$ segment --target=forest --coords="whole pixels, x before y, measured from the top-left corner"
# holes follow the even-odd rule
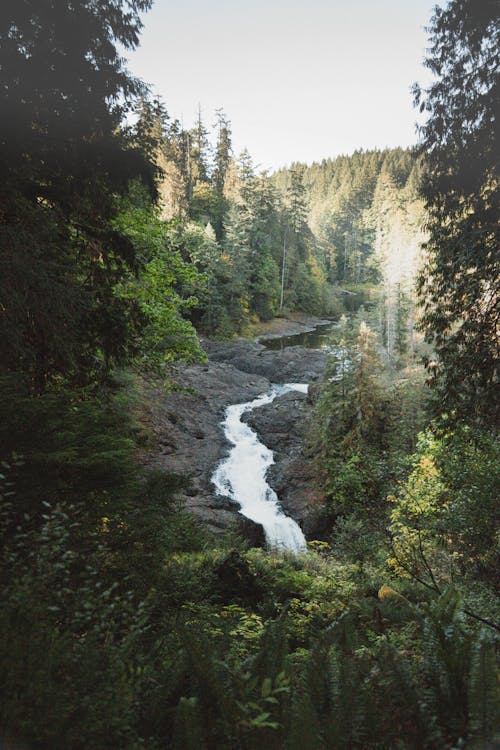
[[[273,172],[261,171],[247,151],[235,154],[230,116],[220,108],[209,125],[200,109],[194,128],[187,128],[127,68],[122,54],[139,46],[143,15],[153,0],[4,1],[0,8],[0,695],[0,745],[8,750],[489,750],[500,747],[498,669],[499,336],[498,169],[499,20],[497,0],[445,0],[429,19],[426,66],[434,76],[427,88],[414,87],[415,106],[426,115],[414,147],[361,150],[310,164],[298,161]],[[299,551],[252,543],[236,522],[217,534],[189,507],[192,472],[166,470],[142,457],[164,451],[146,419],[151,398],[198,398],[188,374],[206,372],[216,352],[234,352],[267,330],[309,318],[331,324],[323,375],[308,388],[301,449],[310,479],[310,526],[302,525],[307,545]]]

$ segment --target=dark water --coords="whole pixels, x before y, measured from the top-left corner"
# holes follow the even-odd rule
[[[339,324],[336,320],[332,322],[318,326],[312,331],[285,336],[272,338],[263,338],[259,339],[260,343],[272,350],[278,351],[291,346],[302,346],[313,349],[321,349],[329,343],[331,333]],[[362,292],[353,294],[345,294],[341,297],[346,316],[354,315],[362,306],[369,312],[375,306],[376,300],[369,297]]]
[[[313,331],[300,333],[277,338],[259,339],[260,343],[272,350],[282,350],[287,347],[292,346],[302,346],[313,349],[319,349],[328,344],[330,334],[339,324],[333,321],[330,323],[316,327]]]

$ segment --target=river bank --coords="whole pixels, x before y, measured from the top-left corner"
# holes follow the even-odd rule
[[[280,351],[272,350],[255,340],[242,339],[232,342],[216,342],[204,339],[201,343],[209,358],[205,364],[174,367],[173,378],[180,390],[166,394],[160,384],[145,383],[142,422],[153,438],[151,446],[143,450],[141,458],[146,466],[180,474],[189,479],[189,486],[180,496],[185,509],[199,517],[211,532],[224,533],[236,527],[255,545],[263,544],[262,528],[242,516],[237,505],[228,498],[216,494],[210,479],[218,463],[227,455],[229,447],[221,425],[227,406],[248,401],[269,390],[272,383],[297,382],[311,384],[320,380],[326,365],[326,352],[299,346],[290,346]],[[314,504],[316,497],[313,480],[302,452],[304,426],[311,408],[311,399],[295,391],[279,397],[272,403],[245,416],[263,443],[275,452],[275,462],[269,473],[269,483],[276,492],[283,510],[300,524],[307,535],[313,534],[315,522]],[[323,325],[329,321],[305,316],[300,320],[279,319],[273,324],[271,336],[288,336]],[[262,336],[269,337],[270,330],[264,330]]]
[[[319,326],[326,325],[332,321],[328,318],[320,318],[297,312],[281,317],[275,317],[269,321],[261,322],[252,326],[248,331],[246,338],[257,341],[267,339],[285,337],[313,331]]]

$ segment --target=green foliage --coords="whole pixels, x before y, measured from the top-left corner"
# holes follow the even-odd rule
[[[498,33],[491,1],[454,0],[434,17],[431,66],[441,79],[426,94],[430,118],[423,132],[431,169],[424,188],[431,219],[427,264],[433,275],[422,323],[438,349],[437,379],[448,415],[439,431],[423,433],[425,405],[421,372],[413,362],[411,279],[423,213],[418,193],[423,168],[411,151],[361,152],[307,167],[296,164],[272,177],[256,175],[247,152],[236,163],[232,156],[230,122],[220,110],[214,164],[201,112],[191,132],[169,120],[162,104],[141,99],[136,126],[120,129],[124,107],[143,89],[124,72],[115,44],[134,48],[146,0],[57,3],[42,0],[36,4],[4,2],[0,11],[2,125],[0,134],[2,369],[0,411],[1,641],[0,727],[32,747],[77,750],[195,748],[202,750],[431,750],[493,747],[498,714],[495,662],[494,584],[499,443],[476,427],[450,428],[454,416],[485,424],[492,383],[492,223],[496,185],[492,164],[493,41]],[[274,554],[210,537],[175,500],[185,480],[160,472],[143,472],[137,465],[139,382],[112,369],[117,362],[156,367],[181,359],[192,362],[201,356],[193,325],[212,335],[232,337],[251,319],[269,320],[282,306],[320,315],[332,310],[328,282],[357,283],[382,279],[384,287],[377,339],[373,314],[362,310],[349,327],[344,318],[315,411],[311,445],[332,528],[303,555]],[[156,176],[161,208],[151,203]],[[384,537],[392,544],[387,566]],[[408,454],[418,450],[408,473]]]
[[[499,297],[498,214],[499,199],[498,136],[495,122],[499,81],[498,48],[500,29],[497,4],[492,0],[453,0],[444,8],[436,8],[430,25],[431,45],[426,64],[436,78],[423,93],[416,87],[416,101],[428,115],[421,129],[422,147],[428,166],[423,191],[428,217],[429,239],[418,284],[423,310],[422,327],[437,356],[429,359],[428,365],[436,390],[436,412],[455,419],[493,426],[498,423],[498,301]]]
[[[126,73],[116,46],[136,47],[140,27],[139,12],[151,6],[149,0],[131,0],[125,10],[118,0],[98,6],[86,0],[58,6],[49,0],[43,0],[34,7],[11,2],[1,5],[1,107],[0,150],[2,219],[0,229],[1,366],[3,372],[21,371],[30,377],[33,388],[40,392],[54,376],[70,376],[79,382],[101,376],[115,363],[124,362],[129,349],[127,318],[133,318],[136,305],[114,297],[114,286],[140,264],[131,243],[110,225],[118,210],[116,197],[125,194],[129,180],[138,177],[153,190],[153,169],[136,144],[119,127],[126,107],[141,86]]]
[[[132,459],[134,425],[130,417],[130,403],[121,391],[96,393],[52,387],[34,401],[27,388],[22,399],[18,383],[3,383],[2,444],[6,451],[0,484],[1,576],[2,600],[0,661],[5,679],[2,684],[2,724],[28,740],[56,747],[137,747],[135,690],[131,664],[142,661],[136,645],[142,637],[148,597],[162,581],[165,555],[178,549],[196,549],[204,545],[204,535],[177,507],[173,497],[180,484],[179,478],[162,475],[141,477]]]
[[[281,170],[272,178],[282,194],[290,196],[293,214],[297,213],[299,225],[306,218],[314,236],[316,245],[315,255],[325,269],[329,282],[351,283],[378,282],[381,277],[390,276],[393,284],[396,280],[393,272],[399,267],[401,275],[410,276],[421,233],[421,217],[415,187],[419,181],[420,167],[412,150],[393,149],[382,151],[357,151],[350,156],[342,156],[311,165],[295,164],[288,170]]]
[[[204,275],[205,283],[199,294],[199,304],[194,312],[194,317],[199,326],[209,334],[222,338],[230,338],[236,331],[240,331],[245,319],[245,291],[238,257],[234,260],[221,250],[210,223],[204,228],[196,224],[188,224],[183,233],[183,243],[195,267]]]
[[[286,309],[319,314],[331,313],[333,309],[326,278],[322,253],[307,223],[307,209],[301,175],[297,172],[285,196],[278,195],[273,180],[266,173],[256,174],[249,154],[244,152],[237,161],[232,157],[230,123],[222,111],[217,112],[217,143],[214,150],[215,157],[211,168],[208,159],[208,143],[200,113],[195,130],[188,133],[181,129],[179,123],[164,124],[156,159],[164,172],[159,188],[165,215],[179,218],[186,233],[188,255],[206,278],[206,285],[192,314],[192,321],[209,335],[228,338],[241,331],[251,319],[270,320],[285,303]],[[210,257],[200,251],[204,232],[209,235]],[[200,142],[202,142],[203,166],[199,165]],[[283,296],[280,289],[280,277],[283,285]]]
[[[363,321],[350,345],[347,338],[353,335],[344,328],[340,330],[340,341],[334,350],[318,402],[310,438],[311,447],[331,511],[336,515],[348,513],[356,509],[368,517],[374,517],[380,514],[385,498],[385,491],[393,474],[392,457],[388,451],[391,432],[391,400],[389,390],[380,380],[382,366],[376,349],[376,336]]]
[[[496,527],[499,479],[498,441],[480,432],[464,428],[438,438],[429,434],[422,436],[413,471],[402,486],[397,498],[393,498],[394,506],[391,516],[391,527],[397,566],[425,579],[429,584],[433,584],[433,576],[447,581],[464,579],[471,582],[476,578],[493,581],[498,558]]]
[[[9,471],[8,477],[15,489],[16,499],[15,504],[16,514],[29,513],[38,518],[43,511],[42,501],[56,504],[60,502],[77,504],[87,497],[96,497],[96,502],[89,505],[88,512],[95,514],[93,519],[106,515],[107,506],[132,481],[135,470],[129,463],[129,455],[132,445],[132,425],[123,396],[113,397],[111,390],[103,389],[96,394],[90,389],[71,390],[63,385],[53,386],[42,395],[33,399],[28,385],[10,377],[2,379],[1,421],[1,441],[4,459],[9,462],[13,454],[21,458]]]
[[[162,536],[157,557],[144,562],[150,533],[145,527],[135,534],[135,557],[128,542],[121,555],[117,526],[110,522],[105,533],[98,531],[99,544],[87,546],[86,564],[75,579],[81,557],[74,553],[74,536],[82,532],[57,509],[50,510],[42,527],[43,547],[33,538],[33,548],[44,550],[10,580],[2,616],[2,627],[10,636],[0,654],[10,690],[2,702],[9,725],[27,738],[57,747],[140,747],[146,741],[153,747],[280,748],[284,747],[357,748],[420,750],[450,747],[462,737],[488,745],[493,735],[496,704],[490,636],[466,628],[459,595],[451,590],[430,604],[413,590],[414,603],[385,585],[374,599],[380,572],[361,581],[352,566],[342,566],[332,557],[311,552],[301,558],[270,556],[263,552],[173,551],[169,537]],[[150,493],[142,496],[141,513],[161,505],[166,493],[156,479]],[[175,524],[175,511],[169,510],[149,530]],[[18,695],[31,695],[31,711],[20,713]],[[136,575],[149,579],[138,588]]]
[[[179,702],[176,712],[175,727],[172,747],[176,750],[202,750],[205,746],[202,737],[202,730],[200,724],[200,708],[196,698],[188,698],[182,697]]]
[[[116,229],[131,242],[137,254],[142,260],[142,267],[139,275],[130,275],[118,284],[115,293],[118,298],[135,304],[142,322],[141,328],[134,341],[137,362],[143,365],[164,365],[180,359],[191,362],[203,359],[194,328],[186,318],[190,309],[198,302],[192,291],[201,285],[201,279],[192,265],[185,262],[181,254],[180,239],[174,222],[169,224],[161,220],[157,209],[148,201],[148,197],[141,189],[140,185],[131,185],[129,197],[123,201],[120,212],[114,222]]]
[[[497,671],[497,664],[494,643],[490,633],[483,629],[472,647],[470,680],[468,688],[468,696],[469,718],[474,748],[487,748],[492,737],[498,740],[499,703]]]
[[[215,152],[215,158],[214,173],[213,177],[214,185],[219,195],[223,195],[228,171],[231,161],[232,150],[231,137],[231,125],[222,108],[219,108],[216,113],[218,137]]]

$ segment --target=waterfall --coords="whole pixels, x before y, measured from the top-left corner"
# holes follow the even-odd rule
[[[229,497],[239,504],[242,515],[263,526],[267,544],[272,548],[299,552],[305,549],[306,541],[300,526],[292,519],[283,513],[276,494],[266,481],[267,470],[274,462],[273,452],[259,441],[257,434],[245,423],[240,420],[243,414],[270,403],[277,397],[291,391],[307,393],[308,385],[299,383],[290,383],[282,385],[274,385],[270,391],[248,402],[232,405],[226,409],[225,418],[222,424],[226,438],[232,445],[228,456],[222,460],[212,477],[212,482],[215,486],[218,494]]]

